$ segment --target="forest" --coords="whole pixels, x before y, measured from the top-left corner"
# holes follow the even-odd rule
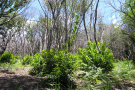
[[[135,0],[0,0],[0,89],[3,90],[135,90]]]

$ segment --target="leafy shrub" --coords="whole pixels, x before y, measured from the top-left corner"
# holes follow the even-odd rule
[[[11,60],[12,58],[13,60],[13,54],[11,52],[7,52],[5,51],[0,57],[0,62],[10,62]]]
[[[30,71],[31,72],[29,73],[34,75],[39,74],[43,76],[49,74],[50,76],[49,78],[56,82],[57,84],[59,83],[62,85],[60,86],[67,87],[69,86],[67,85],[69,85],[71,81],[70,80],[71,75],[70,75],[73,71],[75,68],[76,67],[76,69],[81,66],[77,64],[81,63],[79,62],[81,61],[77,62],[74,61],[78,61],[75,59],[78,59],[76,55],[75,57],[74,55],[70,53],[66,54],[65,51],[57,51],[53,49],[49,50],[51,51],[47,51],[41,54],[44,59],[41,60],[44,62],[39,64],[41,65],[37,64],[39,65],[34,65],[34,68]],[[79,66],[77,67],[75,66]]]
[[[32,65],[36,65],[40,63],[41,65],[43,62],[43,58],[40,54],[40,53],[37,52],[33,57],[33,61]]]
[[[33,75],[37,75],[44,76],[43,72],[44,70],[44,66],[45,65],[41,64],[37,63],[39,64],[34,64],[34,68],[29,71],[29,74],[35,76]]]
[[[34,62],[37,64],[34,64],[34,67],[30,72],[31,75],[41,74],[39,75],[44,76],[46,74],[50,74],[53,70],[56,65],[55,65],[57,61],[56,60],[54,56],[55,56],[57,52],[53,49],[49,50],[51,51],[46,51],[46,53],[44,49],[41,53],[41,56],[42,58],[40,62],[43,62],[41,63],[40,64],[38,59],[34,59],[36,60]],[[37,55],[33,55],[36,57],[37,56],[38,58],[38,53]]]
[[[22,65],[23,63],[23,65],[27,65],[32,63],[32,56],[28,55],[27,55],[23,57]]]
[[[52,72],[51,71],[51,75],[55,75],[56,77],[55,76],[54,80],[58,81],[56,82],[62,84],[62,86],[67,87],[69,86],[66,86],[70,84],[70,78],[71,76],[70,75],[72,72],[74,68],[73,65],[72,56],[70,54],[66,54],[62,51],[60,51],[57,53],[57,57],[56,55],[55,58],[57,62],[56,64],[55,62],[55,66]]]
[[[57,60],[56,61],[57,56],[55,55],[57,55],[57,51],[53,50],[55,49],[50,49],[52,50],[45,52],[45,57],[44,55],[45,62],[46,66],[45,64],[45,69],[47,69],[43,72],[46,74],[50,74],[56,66]]]
[[[96,47],[96,43],[92,43],[91,41],[88,41],[88,45],[87,45],[86,49],[83,49],[79,48],[79,50],[78,55],[79,53],[81,60],[82,58],[83,63],[84,63],[88,66],[84,66],[83,70],[84,69],[88,70],[86,69],[90,67],[89,66],[93,65],[93,64],[97,67],[98,67],[102,68],[103,72],[108,72],[112,70],[113,68],[113,66],[112,61],[114,60],[114,56],[110,49],[106,48],[105,49],[105,45],[101,43],[98,43],[100,50],[101,48],[101,53],[99,53]]]
[[[22,59],[22,57],[21,56],[17,56],[17,55],[13,57],[16,59]]]

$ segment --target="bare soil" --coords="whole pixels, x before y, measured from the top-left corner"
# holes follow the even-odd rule
[[[5,70],[2,68],[0,68],[0,90],[48,90],[46,89],[50,87],[49,84],[45,83],[42,82],[42,78],[46,79],[44,78],[46,77],[41,77],[28,75],[28,71],[31,69],[29,67],[26,67],[18,69],[14,72],[10,72],[12,71]]]

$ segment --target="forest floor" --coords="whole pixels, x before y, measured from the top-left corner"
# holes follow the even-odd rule
[[[8,70],[4,70],[4,68],[0,68],[0,90],[48,90],[44,88],[48,88],[50,87],[49,84],[45,83],[47,84],[43,83],[45,84],[41,86],[43,87],[40,87],[42,83],[41,79],[45,78],[47,77],[43,77],[33,76],[29,75],[28,72],[30,69],[30,67],[23,67],[25,68],[20,68],[15,71],[14,72],[9,70],[8,72]]]
[[[43,81],[43,80],[48,77],[46,77],[32,76],[28,74],[28,73],[31,68],[32,67],[25,67],[19,68],[13,71],[11,70],[5,70],[4,68],[0,67],[0,90],[47,90],[51,88],[52,86],[48,83]],[[115,84],[111,87],[113,87],[113,90],[135,90],[135,83],[131,81],[126,80],[122,80],[124,81],[121,81],[121,83],[116,85]],[[74,80],[77,81],[75,82],[79,84],[80,83],[82,86],[83,81],[80,82],[78,80]],[[81,89],[84,90],[89,90],[87,89]]]

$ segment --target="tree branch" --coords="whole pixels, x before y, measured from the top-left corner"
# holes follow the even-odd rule
[[[119,10],[116,8],[111,4],[108,4],[112,6],[111,7],[115,9],[115,10],[123,13],[127,16],[131,18],[131,19],[135,21],[135,18],[132,17],[127,13],[121,9],[122,10]]]
[[[11,18],[4,22],[0,24],[0,26],[4,25],[5,24],[15,17],[17,16],[15,12],[14,14]]]

